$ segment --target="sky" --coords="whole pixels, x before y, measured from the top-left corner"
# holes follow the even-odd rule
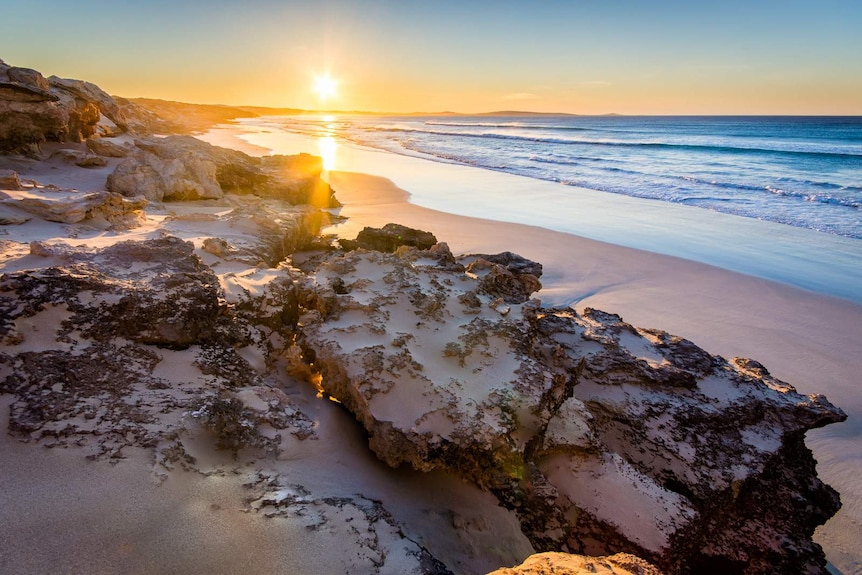
[[[511,110],[589,114],[775,114],[862,115],[862,0],[725,0],[720,2],[639,0],[498,1],[402,0],[208,0],[0,0],[0,58],[12,65],[37,69],[45,74],[92,81],[115,96],[159,98],[186,102],[388,112],[481,112]],[[336,82],[336,93],[325,99],[314,92],[315,77],[328,73]]]

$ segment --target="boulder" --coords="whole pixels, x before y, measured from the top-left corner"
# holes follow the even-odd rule
[[[392,253],[402,246],[414,247],[425,250],[429,249],[437,243],[437,239],[432,233],[389,222],[382,228],[366,227],[360,231],[355,240],[340,239],[339,243],[344,249],[351,250],[362,248],[387,253]]]
[[[351,411],[368,432],[370,448],[388,465],[452,471],[495,494],[503,506],[517,513],[523,531],[537,551],[560,551],[599,556],[627,551],[670,573],[703,572],[719,564],[725,573],[825,573],[825,556],[812,539],[814,530],[840,508],[839,495],[817,478],[814,459],[804,444],[805,431],[847,418],[822,396],[801,394],[748,361],[729,362],[678,336],[628,325],[618,316],[587,308],[582,315],[569,308],[542,308],[536,300],[500,307],[475,274],[440,266],[430,251],[401,247],[396,254],[362,250],[326,256],[308,276],[296,278],[302,308],[300,345],[323,390]]]
[[[540,290],[542,286],[538,278],[542,275],[542,265],[511,252],[504,252],[499,254],[473,254],[460,257],[458,261],[462,263],[467,263],[466,270],[480,279],[480,291],[489,295],[500,298],[507,303],[522,303],[528,300],[532,294]]]
[[[0,168],[0,189],[5,190],[20,190],[21,186],[20,182],[19,175],[16,171],[10,169]]]
[[[127,196],[143,196],[154,202],[185,200],[218,199],[224,197],[216,178],[216,166],[214,162],[190,152],[180,153],[173,157],[161,157],[147,151],[140,149],[120,163],[108,177],[106,186],[108,190]]]

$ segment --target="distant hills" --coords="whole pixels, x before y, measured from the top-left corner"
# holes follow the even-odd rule
[[[206,104],[194,104],[147,98],[130,98],[130,100],[154,112],[169,122],[179,131],[193,132],[202,131],[215,124],[224,123],[237,118],[248,118],[272,115],[291,115],[314,114],[397,116],[429,116],[468,117],[472,116],[491,117],[576,117],[580,114],[537,112],[509,110],[475,113],[462,113],[449,111],[435,112],[389,113],[352,110],[308,110],[296,108],[276,108],[256,106],[241,106]],[[605,116],[616,116],[620,114],[605,114]]]

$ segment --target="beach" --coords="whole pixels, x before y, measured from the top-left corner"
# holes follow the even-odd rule
[[[836,573],[862,573],[862,489],[858,478],[862,472],[862,402],[858,394],[858,374],[862,368],[862,358],[858,352],[862,321],[862,306],[846,300],[683,259],[602,242],[537,227],[453,215],[411,204],[409,190],[400,189],[391,180],[367,174],[333,171],[328,177],[344,206],[339,213],[348,220],[330,229],[341,237],[353,237],[363,226],[380,226],[393,221],[432,232],[456,253],[493,253],[507,249],[544,264],[543,288],[536,296],[548,305],[573,305],[578,311],[590,306],[620,315],[632,325],[662,329],[689,339],[713,353],[729,358],[739,356],[759,360],[777,377],[793,384],[802,394],[822,393],[849,415],[847,422],[808,432],[807,442],[819,463],[817,472],[842,495],[843,509],[816,533]],[[223,145],[243,146],[248,153],[261,153],[261,148],[247,145],[253,138],[238,139],[243,130],[222,127],[206,136]],[[614,195],[605,195],[609,206],[616,206]],[[305,147],[314,147],[314,139],[306,138]],[[430,163],[428,170],[448,168]],[[295,135],[291,145],[303,145]],[[476,179],[484,172],[474,169]]]
[[[0,444],[3,459],[19,463],[14,469],[4,468],[2,503],[12,520],[0,532],[0,564],[17,573],[68,572],[128,573],[165,572],[203,573],[232,571],[330,573],[333,565],[352,566],[355,572],[399,572],[399,565],[408,565],[416,550],[397,538],[399,528],[457,573],[482,573],[521,561],[534,550],[519,529],[514,514],[500,507],[493,496],[449,473],[389,469],[366,449],[366,437],[351,415],[301,381],[280,381],[290,402],[312,417],[316,436],[309,440],[286,439],[287,453],[276,460],[232,459],[228,453],[207,451],[189,423],[183,437],[195,457],[194,472],[161,469],[145,450],[126,448],[120,460],[88,462],[74,449],[23,444],[6,435]],[[862,308],[851,302],[684,259],[585,238],[540,227],[456,215],[415,205],[409,190],[373,171],[392,158],[377,151],[380,164],[367,163],[368,171],[332,170],[324,174],[343,206],[329,210],[336,218],[323,232],[353,239],[362,228],[394,222],[431,232],[455,254],[513,252],[543,264],[542,289],[535,295],[543,304],[603,309],[636,326],[661,329],[688,339],[714,354],[755,358],[803,394],[821,393],[847,412],[849,421],[809,433],[807,441],[818,460],[820,477],[841,492],[844,508],[815,535],[837,573],[858,573],[862,567],[857,541],[862,537],[860,419],[862,408],[853,379],[862,367],[857,351]],[[61,224],[30,224],[14,229],[14,241],[62,240],[78,246],[108,246],[127,239],[158,238],[166,232],[194,243],[195,252],[216,271],[230,298],[244,289],[257,293],[275,273],[223,261],[202,249],[205,238],[230,232],[212,216],[229,212],[231,204],[189,202],[150,206],[144,226],[124,233],[79,230],[80,238]],[[56,162],[15,165],[21,176],[86,191],[98,188],[117,161],[100,170],[82,170]],[[268,147],[250,145],[241,126],[212,130],[205,139],[255,155],[267,155]],[[161,351],[165,362],[159,373],[182,370],[196,361],[194,346],[187,351]],[[350,528],[355,521],[376,532],[373,544]],[[405,548],[380,566],[377,544],[384,549]],[[13,272],[30,261],[14,252],[5,270]],[[378,501],[393,516],[390,524],[373,511]],[[39,346],[38,325],[26,325],[28,338]],[[2,426],[7,427],[10,398],[4,395]],[[252,405],[262,403],[255,388],[244,392]],[[261,502],[291,501],[273,512]],[[424,168],[430,177],[446,168],[430,163]],[[295,142],[314,154],[315,140]],[[482,180],[485,172],[474,169],[471,178]],[[260,504],[272,514],[266,517],[253,506]],[[263,359],[249,354],[248,360],[256,366]]]

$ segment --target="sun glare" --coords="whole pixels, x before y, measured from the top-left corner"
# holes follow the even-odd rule
[[[321,101],[326,101],[327,99],[336,95],[337,87],[338,82],[328,74],[323,75],[319,75],[315,77],[313,88],[313,91],[317,94]]]

